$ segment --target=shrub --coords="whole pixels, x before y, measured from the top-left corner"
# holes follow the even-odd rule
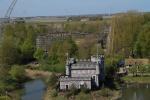
[[[58,95],[58,91],[57,93],[56,89],[53,89],[51,92],[51,96],[53,97],[57,97]]]
[[[104,96],[105,97],[113,96],[112,95],[112,91],[110,89],[106,88],[105,88],[100,91],[100,95]]]
[[[92,100],[92,98],[90,94],[86,94],[81,92],[80,94],[76,96],[75,100]]]
[[[86,94],[90,92],[90,91],[86,86],[82,86],[81,88],[81,92],[85,93]]]
[[[65,94],[65,97],[68,98],[72,96],[71,92],[67,91]]]
[[[56,74],[52,73],[52,74],[47,81],[47,82],[52,88],[56,88],[57,87],[58,77],[57,78]]]
[[[70,95],[77,95],[79,91],[74,85],[72,85],[69,92],[72,94]]]
[[[13,67],[12,65],[10,72],[9,72],[12,78],[13,79],[19,82],[23,82],[25,78],[25,71],[23,67],[18,65],[14,65]]]
[[[80,91],[73,85],[69,88],[71,89],[65,93],[65,97],[69,98],[69,97],[77,95]]]

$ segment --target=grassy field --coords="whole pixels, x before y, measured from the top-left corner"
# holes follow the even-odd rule
[[[12,100],[7,96],[0,96],[0,100]]]
[[[126,76],[122,78],[126,83],[150,83],[150,76],[144,77],[145,76],[141,77],[143,76],[139,77],[141,76],[136,77],[130,76]]]

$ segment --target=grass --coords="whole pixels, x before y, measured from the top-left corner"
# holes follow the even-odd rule
[[[0,96],[0,100],[12,100],[7,96]]]
[[[88,93],[85,93],[81,91],[76,95],[73,95],[69,96],[69,100],[109,100],[107,99],[111,100],[115,100],[120,97],[120,91],[108,89],[106,88],[102,89],[96,91],[92,91]],[[45,99],[43,100],[68,100],[68,99],[65,94],[68,92],[58,92],[58,95],[54,97],[51,96],[52,90],[50,87],[45,96]]]
[[[139,76],[135,77],[131,76],[126,76],[122,78],[125,82],[126,83],[150,83],[150,76],[145,77],[143,76]]]

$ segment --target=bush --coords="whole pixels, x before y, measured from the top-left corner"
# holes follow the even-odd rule
[[[56,89],[53,89],[51,92],[51,96],[53,97],[57,97],[58,95],[58,91],[57,93]]]
[[[65,97],[69,98],[69,97],[77,95],[80,91],[73,85],[72,85],[69,91],[66,92]]]
[[[92,100],[92,98],[90,94],[86,94],[81,92],[80,94],[76,96],[75,100]]]
[[[67,91],[65,94],[65,97],[68,98],[72,96],[71,92]]]
[[[58,77],[57,78],[56,74],[52,73],[52,74],[47,81],[47,82],[52,88],[56,88],[57,87]]]
[[[18,65],[14,65],[13,67],[12,65],[10,72],[9,72],[12,78],[13,79],[18,82],[23,82],[25,78],[25,71],[23,67]]]
[[[81,87],[81,92],[85,93],[86,94],[90,92],[90,91],[86,86],[82,86],[84,87]]]
[[[70,95],[77,95],[79,91],[74,85],[72,85],[69,92],[72,94]]]
[[[106,88],[105,88],[100,91],[100,95],[104,96],[105,97],[113,96],[112,95],[112,91],[110,89]]]

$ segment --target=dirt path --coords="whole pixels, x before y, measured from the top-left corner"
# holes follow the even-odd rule
[[[27,76],[33,79],[38,78],[44,77],[48,77],[53,73],[46,71],[41,71],[37,70],[25,69],[26,75]]]

